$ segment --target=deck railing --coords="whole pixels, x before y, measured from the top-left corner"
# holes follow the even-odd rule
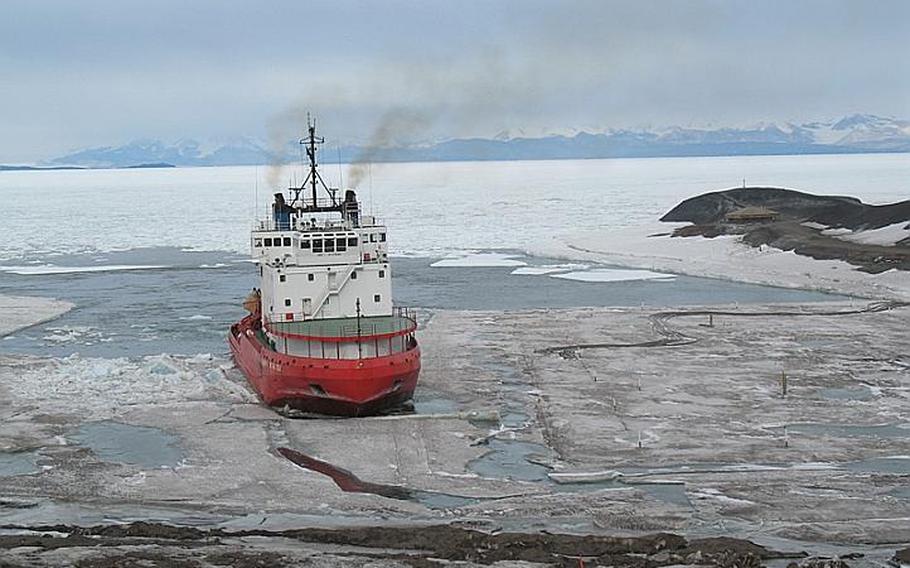
[[[282,231],[297,230],[298,220],[286,220],[278,221],[273,218],[256,219],[253,226],[253,230],[258,231]],[[324,230],[329,231],[350,230],[351,226],[348,221],[341,219],[334,219],[330,220],[322,219],[313,224],[308,221],[304,221],[303,228],[310,230]]]
[[[292,315],[294,319],[275,320],[265,319],[264,324],[265,330],[276,336],[308,338],[315,340],[341,341],[373,338],[377,336],[407,335],[414,332],[418,327],[416,310],[407,307],[395,306],[390,316],[374,316],[355,318],[310,318],[301,313],[292,314],[288,312],[284,316]]]

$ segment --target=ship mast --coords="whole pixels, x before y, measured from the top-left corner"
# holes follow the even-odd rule
[[[324,137],[315,137],[315,121],[311,122],[308,115],[307,126],[308,124],[308,138],[299,142],[306,145],[306,152],[308,156],[310,165],[310,171],[308,177],[311,184],[312,200],[312,207],[317,207],[317,176],[321,182],[317,169],[316,153],[317,149],[316,145],[324,143]]]
[[[338,208],[335,195],[337,190],[329,187],[318,172],[316,154],[318,145],[324,144],[324,137],[316,136],[316,127],[315,122],[308,114],[307,118],[308,136],[299,140],[299,144],[304,147],[309,161],[309,173],[300,187],[293,187],[294,195],[294,202],[299,202],[302,209],[306,211],[330,211]],[[331,207],[320,207],[318,203],[317,190],[318,185],[322,186],[331,197]],[[300,194],[309,183],[311,193],[311,202],[307,203],[300,198]]]

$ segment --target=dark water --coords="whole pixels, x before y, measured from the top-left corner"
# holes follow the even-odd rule
[[[0,294],[45,296],[68,300],[77,307],[60,318],[0,340],[0,351],[65,356],[77,352],[85,356],[124,357],[164,353],[183,354],[226,353],[225,335],[230,324],[242,316],[241,300],[258,281],[257,269],[242,256],[162,248],[53,258],[56,266],[143,265],[162,265],[168,268],[123,271],[33,275],[20,275],[0,271]],[[392,260],[395,303],[429,309],[505,310],[591,306],[672,306],[720,303],[805,302],[845,299],[835,295],[681,276],[672,281],[580,282],[541,276],[511,275],[512,267],[431,268],[432,258],[396,258]],[[522,258],[532,266],[555,263],[549,259]],[[5,265],[28,265],[26,259]]]
[[[31,451],[23,451],[21,452],[0,452],[0,477],[9,476],[25,475],[35,473],[39,470],[37,463],[38,456],[37,452]]]
[[[170,467],[176,466],[182,458],[182,453],[179,448],[177,438],[157,428],[131,425],[110,421],[88,422],[66,436],[71,442],[91,449],[101,460],[136,465],[147,468]]]

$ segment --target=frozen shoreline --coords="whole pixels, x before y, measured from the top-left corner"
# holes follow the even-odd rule
[[[71,303],[51,298],[20,296],[8,296],[0,295],[0,333],[0,337],[6,336],[18,330],[36,325],[56,318],[71,310],[75,305]]]
[[[672,230],[686,223],[655,223],[617,230],[580,233],[569,238],[543,243],[529,250],[530,254],[569,260],[605,263],[644,269],[781,287],[830,292],[876,299],[910,300],[910,273],[892,270],[879,274],[864,273],[845,261],[819,260],[766,246],[756,248],[742,242],[740,236],[700,237],[671,237]]]

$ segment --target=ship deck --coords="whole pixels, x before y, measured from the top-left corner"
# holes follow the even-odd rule
[[[389,335],[407,333],[417,327],[414,318],[401,314],[394,314],[386,316],[375,316],[359,318],[359,327],[357,318],[340,318],[294,321],[272,322],[268,324],[270,332],[280,335],[302,336],[326,338],[350,338]]]

